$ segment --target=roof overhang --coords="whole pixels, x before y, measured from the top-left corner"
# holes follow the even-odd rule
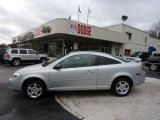
[[[56,19],[54,20],[49,22],[40,26],[40,27],[35,28],[27,32],[17,36],[13,38],[13,41],[18,42],[30,40],[34,39],[43,38],[51,36],[55,36],[59,34],[60,35],[64,34],[77,36],[82,37],[104,40],[109,41],[120,43],[127,43],[127,35],[120,33],[104,29],[104,28],[91,25],[75,21],[66,19]]]

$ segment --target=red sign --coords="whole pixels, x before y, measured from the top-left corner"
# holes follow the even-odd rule
[[[85,25],[79,24],[78,25],[78,34],[84,35],[91,36],[91,27]]]
[[[91,36],[91,27],[87,25],[81,24],[77,23],[79,24],[75,23],[71,23],[70,26],[70,32],[76,34],[87,36]]]

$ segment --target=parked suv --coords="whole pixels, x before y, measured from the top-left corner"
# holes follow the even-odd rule
[[[9,48],[11,49],[7,49],[5,54],[4,57],[4,61],[8,62],[15,66],[19,66],[22,62],[29,62],[34,63],[32,62],[40,63],[38,62],[43,63],[44,63],[49,60],[48,55],[42,54],[38,54],[38,52],[32,49],[28,49],[16,48]]]
[[[159,71],[160,69],[160,56],[156,56],[148,58],[146,63],[145,64],[146,67],[150,67],[148,68],[152,71]]]

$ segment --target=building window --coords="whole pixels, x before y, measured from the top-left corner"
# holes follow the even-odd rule
[[[100,51],[106,53],[111,54],[112,50],[112,42],[101,41],[100,46]]]
[[[145,37],[145,43],[147,43],[147,37]]]
[[[129,49],[125,49],[125,56],[130,56],[131,54],[131,50]]]
[[[120,50],[119,48],[115,48],[115,55],[118,56],[119,56]]]
[[[126,32],[126,33],[128,36],[129,40],[133,39],[132,38],[132,33]]]

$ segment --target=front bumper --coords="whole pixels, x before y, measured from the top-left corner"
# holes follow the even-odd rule
[[[21,87],[20,83],[18,79],[13,79],[12,76],[9,80],[9,89],[13,90],[14,91],[21,91]]]

